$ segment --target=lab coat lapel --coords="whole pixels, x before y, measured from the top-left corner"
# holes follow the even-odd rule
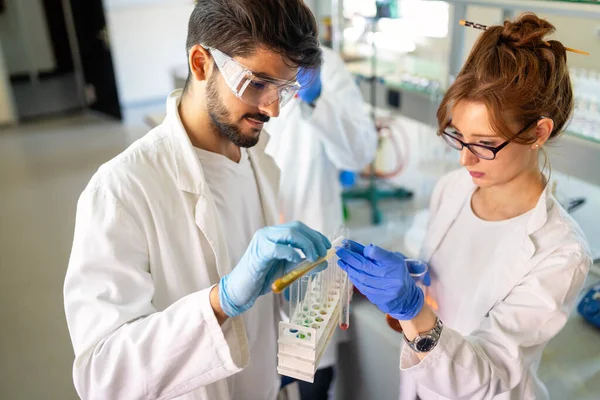
[[[178,106],[182,90],[176,90],[169,97],[167,103],[167,116],[165,122],[169,127],[171,134],[178,186],[182,190],[198,196],[194,210],[194,218],[196,224],[206,238],[214,253],[218,276],[222,277],[230,272],[232,267],[220,221],[219,222],[216,206],[211,192],[207,184],[201,164],[190,140],[181,122],[178,111]]]
[[[436,217],[428,231],[430,235],[423,248],[422,258],[429,262],[433,254],[438,248],[441,242],[456,219],[465,203],[476,188],[468,175],[464,175],[454,183],[457,187],[449,192],[440,204],[440,208],[436,213]],[[547,204],[549,193],[545,188],[525,228],[521,229],[512,236],[504,238],[499,244],[497,253],[510,265],[523,265],[534,255],[535,247],[529,236],[542,227],[547,220]]]
[[[195,223],[205,236],[213,251],[216,259],[217,272],[220,278],[232,271],[232,267],[228,251],[226,245],[225,239],[212,195],[207,187],[207,192],[202,193],[199,197],[195,207]]]
[[[273,159],[265,154],[265,148],[269,140],[268,134],[263,130],[259,143],[248,151],[250,161],[252,165],[258,188],[265,224],[268,226],[276,225],[278,222],[277,203],[277,194],[279,182],[279,170]]]
[[[479,288],[488,292],[475,295],[476,298],[482,299],[481,306],[488,311],[499,301],[505,298],[508,294],[530,271],[532,266],[529,262],[535,254],[536,248],[531,236],[546,224],[548,217],[548,201],[551,195],[547,187],[540,197],[526,225],[518,228],[513,234],[505,236],[498,245],[492,257],[493,263],[486,271],[486,275],[482,278],[482,282],[495,282],[494,288]]]
[[[428,262],[430,261],[433,254],[437,249],[450,228],[458,216],[461,209],[471,194],[475,187],[471,181],[466,181],[462,180],[457,183],[461,187],[451,191],[447,198],[440,202],[440,207],[428,230],[429,236],[428,240],[425,242],[422,254],[422,258]]]

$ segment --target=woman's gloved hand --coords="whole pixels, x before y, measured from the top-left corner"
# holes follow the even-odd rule
[[[409,320],[414,318],[422,309],[424,302],[424,294],[416,285],[407,267],[406,258],[399,253],[393,253],[373,245],[365,246],[350,240],[336,252],[339,258],[338,265],[348,273],[350,279],[357,289],[384,312],[399,320]]]
[[[298,95],[303,101],[309,104],[313,104],[319,97],[321,93],[322,87],[322,83],[321,79],[320,68],[310,69],[306,69],[302,68],[299,72],[297,76],[297,80],[301,85]]]
[[[298,221],[276,226],[263,228],[256,232],[249,246],[237,265],[231,272],[223,277],[219,284],[219,298],[222,309],[229,317],[234,317],[250,309],[258,297],[269,292],[274,281],[291,271],[303,260],[296,250],[301,250],[309,261],[315,261],[325,256],[331,244],[327,238],[318,232],[311,229]],[[328,263],[325,262],[314,270],[324,269]]]

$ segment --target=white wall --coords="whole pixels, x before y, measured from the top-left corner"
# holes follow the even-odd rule
[[[0,16],[0,38],[3,42],[6,65],[10,75],[27,73],[31,70],[38,72],[50,71],[54,69],[56,65],[45,15],[41,0],[6,0],[6,12]]]
[[[194,6],[194,0],[105,0],[105,8],[110,35],[113,60],[121,104],[125,107],[160,100],[166,97],[173,88],[172,69],[187,65],[185,46],[189,16]],[[313,11],[317,8],[326,10],[325,15],[329,15],[328,8],[322,0],[308,0],[307,3]]]
[[[4,60],[2,48],[3,44],[1,39],[0,41],[0,125],[10,123],[16,120],[12,94],[8,73]]]
[[[164,99],[173,88],[172,68],[187,64],[185,45],[188,20],[194,5],[194,1],[170,1],[168,5],[165,1],[114,0],[105,5],[107,22],[110,35],[112,53],[121,104],[124,107]]]

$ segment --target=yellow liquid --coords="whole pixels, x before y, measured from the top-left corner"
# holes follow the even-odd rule
[[[327,253],[324,257],[323,257],[314,262],[305,261],[301,264],[307,263],[303,265],[290,272],[277,280],[272,284],[272,291],[276,293],[280,293],[298,279],[304,275],[309,272],[324,261],[334,256],[336,251],[334,247],[330,248]]]

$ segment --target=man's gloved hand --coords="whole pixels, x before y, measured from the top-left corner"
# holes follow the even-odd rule
[[[297,79],[301,86],[298,95],[303,101],[309,104],[313,104],[319,97],[321,93],[322,88],[321,73],[320,67],[313,69],[301,69],[297,75]]]
[[[251,308],[258,297],[269,292],[274,281],[292,270],[303,260],[297,250],[301,250],[309,261],[315,261],[325,256],[331,244],[327,238],[318,232],[311,229],[299,222],[292,222],[277,226],[263,228],[256,232],[249,246],[237,265],[230,273],[222,278],[219,284],[219,296],[221,307],[226,314],[231,317],[237,316]],[[321,266],[314,269],[317,271],[327,266],[325,261]]]
[[[344,247],[337,250],[338,264],[342,269],[348,273],[350,279],[357,289],[384,312],[399,320],[409,320],[414,318],[422,309],[424,302],[424,294],[416,285],[407,267],[406,258],[399,253],[393,253],[376,246],[370,245],[366,247],[358,243],[349,240]]]

